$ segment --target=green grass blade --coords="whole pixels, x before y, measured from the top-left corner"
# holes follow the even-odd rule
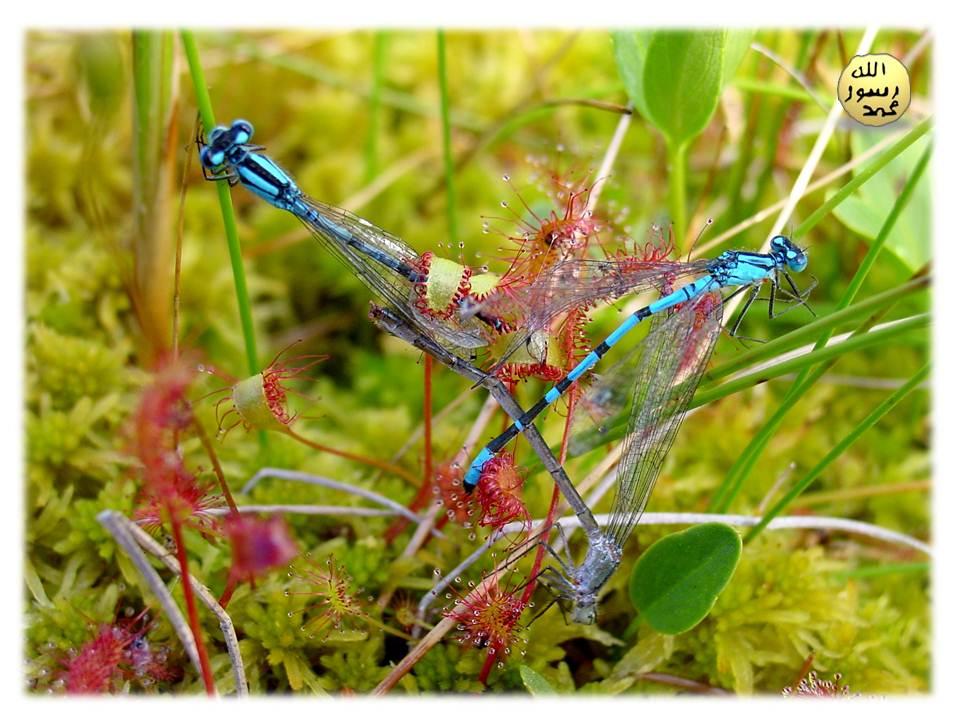
[[[732,216],[738,221],[743,217],[753,215],[760,206],[765,191],[773,185],[773,175],[779,164],[780,147],[782,139],[781,133],[789,115],[797,106],[792,99],[786,99],[774,104],[773,99],[761,96],[761,108],[766,107],[770,108],[769,112],[758,111],[756,132],[746,134],[743,158],[738,157],[736,162],[751,163],[755,152],[753,149],[754,135],[759,139],[762,150],[759,154],[763,161],[762,168],[756,178],[754,193],[747,199],[737,201],[740,215]],[[808,67],[815,40],[816,33],[812,31],[801,32],[795,58],[791,63],[799,72]],[[772,70],[771,66],[777,66],[766,55],[756,52],[758,61],[763,62],[768,70]],[[817,99],[809,95],[806,88],[797,88],[804,96],[803,102]],[[793,84],[779,86],[785,89],[795,89]],[[743,178],[742,172],[740,181],[742,184]]]
[[[746,78],[737,78],[732,83],[734,87],[746,93],[753,93],[761,95],[784,98],[793,101],[816,104],[815,100],[805,90],[801,88]]]
[[[779,355],[821,336],[823,332],[862,318],[870,314],[893,305],[908,295],[929,288],[930,275],[923,275],[895,288],[873,296],[849,307],[829,313],[788,333],[773,339],[759,346],[738,354],[726,362],[718,365],[704,375],[704,381],[716,381],[735,372]]]
[[[385,31],[375,31],[373,38],[373,78],[368,108],[368,131],[364,146],[365,164],[365,178],[366,184],[372,182],[379,172],[378,141],[382,123],[382,93],[385,80],[385,70],[386,50],[388,35]]]
[[[876,331],[855,333],[845,340],[775,364],[731,381],[698,391],[690,403],[689,409],[702,406],[784,375],[800,371],[824,363],[824,367],[829,367],[829,363],[847,354],[881,346],[888,343],[904,343],[904,334],[929,326],[931,319],[930,314],[921,314]],[[593,447],[578,438],[582,450],[571,457],[582,455],[598,446],[607,444],[621,438],[626,430],[626,416],[616,416],[605,423],[608,429]]]
[[[451,134],[450,108],[447,79],[446,56],[446,43],[444,31],[437,31],[437,50],[438,82],[440,93],[440,105],[443,136],[443,149],[444,169],[446,188],[446,205],[448,224],[448,236],[452,246],[456,246],[459,237],[457,228],[456,205],[456,197],[454,181],[454,167]]]
[[[800,356],[743,376],[727,383],[698,392],[691,403],[691,408],[695,408],[786,374],[804,370],[823,362],[833,360],[845,354],[878,346],[894,341],[903,341],[904,333],[929,326],[931,319],[930,314],[922,314],[873,332],[856,334],[844,341],[823,347]]]
[[[763,450],[789,411],[813,384],[828,369],[825,364],[811,375],[809,369],[801,371],[788,391],[780,407],[756,434],[735,462],[719,487],[709,507],[712,512],[726,512],[730,506],[758,460]],[[931,145],[918,162],[886,220],[836,307],[837,311],[847,308],[851,303],[877,258],[898,218],[909,201],[929,161],[932,150]],[[832,336],[831,330],[827,330],[816,344],[814,350],[822,348]],[[902,141],[891,148],[906,148]],[[864,172],[853,179],[851,183],[868,173]]]
[[[251,303],[247,286],[235,215],[229,185],[224,182],[217,182],[216,185],[230,258],[240,319],[243,333],[248,371],[252,376],[260,371]],[[217,125],[193,33],[184,29],[181,33],[181,39],[194,87],[199,111],[204,128],[210,129]]]
[[[906,562],[904,563],[887,563],[870,565],[836,573],[834,575],[838,580],[843,581],[850,579],[856,579],[878,577],[886,575],[917,572],[928,573],[931,567],[930,562]]]
[[[135,230],[132,235],[134,306],[151,356],[156,356],[171,346],[173,279],[172,267],[175,250],[171,201],[176,155],[176,133],[172,132],[174,121],[175,98],[173,94],[173,36],[170,32],[135,31],[132,38],[133,62],[135,163],[133,188]]]
[[[851,195],[868,180],[885,167],[896,157],[931,130],[933,125],[933,117],[928,117],[917,125],[900,140],[876,157],[837,192],[828,199],[793,231],[793,238],[800,238],[808,232],[845,199]]]
[[[776,503],[764,515],[760,523],[750,529],[744,538],[744,543],[749,542],[762,532],[771,521],[783,512],[786,507],[819,477],[822,472],[868,430],[873,426],[929,375],[931,364],[928,362],[913,376],[879,405],[865,418],[819,462],[802,478]]]

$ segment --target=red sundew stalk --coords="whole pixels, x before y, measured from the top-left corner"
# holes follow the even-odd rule
[[[216,689],[207,651],[201,632],[200,624],[192,584],[189,580],[190,575],[180,520],[176,515],[170,503],[167,503],[167,511],[170,518],[177,558],[180,568],[184,598],[191,630],[195,643],[202,675],[207,695],[216,696]]]
[[[415,497],[408,507],[411,511],[415,512],[425,506],[431,494],[432,476],[432,380],[433,358],[429,355],[425,355],[424,366],[424,399],[423,403],[424,431],[424,476],[423,481]],[[393,542],[409,521],[406,517],[399,517],[390,525],[385,534],[385,538],[388,544]]]
[[[239,579],[232,574],[228,574],[227,581],[223,592],[218,600],[218,604],[225,610],[235,590],[238,585]]]
[[[791,683],[791,687],[795,690],[799,687],[800,684],[808,675],[813,666],[815,655],[814,653],[810,653],[805,660],[800,670],[797,674],[793,683]]]
[[[487,653],[482,667],[478,676],[478,680],[486,687],[488,678],[494,664],[497,660],[498,654],[492,654]]]
[[[432,477],[432,380],[433,358],[429,354],[425,354],[424,367],[424,407],[423,411],[424,419],[424,481],[423,488],[428,490]]]
[[[522,605],[526,605],[536,588],[535,578],[540,571],[546,550],[545,544],[541,543],[536,550],[535,556],[521,600]],[[574,412],[575,398],[571,397],[570,407],[565,420],[565,426],[558,460],[562,465],[565,461],[568,450],[569,438],[571,432]],[[552,528],[559,506],[560,495],[558,487],[555,483],[547,513],[543,526],[546,533]],[[478,680],[485,686],[497,656],[488,654],[478,676]]]
[[[420,487],[416,495],[407,507],[413,512],[419,510],[425,506],[431,494],[431,484],[429,476]],[[400,516],[387,529],[384,536],[388,544],[393,542],[410,521],[405,517]],[[439,525],[437,529],[442,529]]]
[[[295,440],[311,448],[366,465],[403,478],[413,485],[420,486],[420,479],[403,468],[388,462],[338,449],[318,443],[295,432],[288,426],[284,426],[283,432]]]
[[[191,408],[191,412],[193,424],[199,438],[211,462],[222,493],[228,505],[232,515],[240,515],[236,505],[215,451],[213,446],[199,419]]]

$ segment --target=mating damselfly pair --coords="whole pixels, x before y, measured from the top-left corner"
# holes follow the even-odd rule
[[[479,483],[485,464],[596,365],[609,350],[646,319],[652,319],[647,337],[610,373],[596,382],[582,405],[595,408],[605,405],[610,412],[627,409],[627,432],[617,472],[616,493],[611,524],[602,530],[572,485],[562,488],[584,525],[589,544],[584,561],[575,566],[570,555],[557,559],[562,571],[551,570],[542,577],[576,622],[595,623],[598,593],[620,563],[622,548],[637,524],[720,332],[723,302],[744,291],[748,298],[734,325],[734,333],[764,284],[770,284],[769,315],[774,317],[774,300],[781,291],[803,306],[809,291],[800,292],[789,273],[806,269],[807,253],[783,235],[772,238],[769,253],[727,251],[710,260],[631,263],[609,260],[568,259],[549,266],[525,287],[509,294],[514,330],[519,329],[521,341],[550,326],[551,320],[568,309],[647,290],[660,292],[660,299],[635,312],[538,401],[479,453],[465,472],[464,487],[469,491]],[[474,350],[487,344],[492,333],[504,332],[506,324],[493,309],[503,307],[503,294],[494,303],[483,299],[496,282],[456,262],[417,253],[399,238],[346,211],[309,198],[280,166],[252,143],[253,125],[238,119],[229,126],[219,126],[197,141],[205,178],[239,184],[271,204],[296,216],[318,240],[366,284],[393,315],[442,349]],[[627,408],[609,408],[610,397],[622,398]],[[734,290],[726,299],[719,292],[726,287]]]

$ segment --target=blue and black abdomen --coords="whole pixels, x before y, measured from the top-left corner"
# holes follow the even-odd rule
[[[248,152],[241,162],[234,166],[237,177],[247,189],[278,208],[290,211],[294,210],[294,205],[301,195],[301,191],[293,180],[279,166],[266,156]]]

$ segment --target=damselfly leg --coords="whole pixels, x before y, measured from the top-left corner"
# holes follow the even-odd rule
[[[802,305],[816,318],[816,314],[806,301],[818,283],[814,277],[808,287],[801,292],[795,282],[786,270],[780,269],[770,280],[770,295],[762,299],[768,304],[768,318],[772,320],[780,317],[797,307]],[[764,284],[759,283],[751,286],[742,286],[723,299],[724,304],[744,291],[748,291],[748,297],[743,306],[740,310],[732,327],[727,332],[746,346],[746,340],[765,344],[766,340],[743,335],[738,332],[747,312],[758,298]],[[784,309],[776,311],[776,302],[788,303]],[[785,279],[790,289],[784,288],[780,281],[781,276]]]
[[[776,298],[783,301],[790,301],[784,309],[780,311],[770,315],[771,319],[777,318],[787,313],[799,305],[801,305],[809,311],[814,318],[816,314],[806,301],[809,297],[814,289],[818,286],[818,280],[812,276],[809,285],[801,292],[792,277],[785,271],[780,272],[786,280],[790,287],[789,291],[778,284],[778,289],[786,298]]]

